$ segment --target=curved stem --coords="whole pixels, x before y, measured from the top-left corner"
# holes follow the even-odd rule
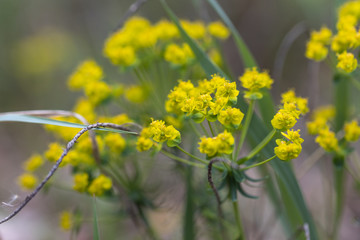
[[[245,140],[250,124],[254,110],[254,105],[255,107],[254,100],[251,100],[249,104],[248,109],[246,115],[244,126],[242,130],[240,139],[234,156],[233,155],[233,159],[237,159],[237,158]]]
[[[163,150],[161,150],[161,154],[162,153],[168,157],[172,159],[176,160],[182,163],[193,166],[201,168],[205,168],[206,166],[201,164],[195,163],[179,157],[171,153],[167,152]]]
[[[261,162],[245,167],[239,170],[242,170],[240,171],[248,170],[248,169],[256,167],[266,163],[272,160],[277,156],[275,155]]]
[[[200,125],[203,131],[207,138],[208,136],[209,138],[209,135],[203,123],[204,122],[200,123]]]
[[[276,133],[276,129],[274,129],[256,146],[248,155],[248,156],[241,161],[236,162],[239,164],[239,165],[243,163],[247,160],[250,159],[260,152],[271,140],[275,135]]]
[[[188,152],[182,148],[178,145],[176,147],[185,154],[205,164],[209,164],[207,163],[209,162],[196,156]]]

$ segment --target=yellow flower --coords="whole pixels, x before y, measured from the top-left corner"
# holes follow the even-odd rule
[[[229,83],[231,82],[226,81],[221,85],[217,87],[217,90],[215,96],[217,98],[228,98],[230,102],[235,104],[237,101],[237,97],[239,93],[239,92],[236,88],[236,83],[234,82]]]
[[[308,132],[310,135],[314,135],[318,134],[320,130],[327,128],[328,128],[326,119],[322,118],[316,118],[315,120],[307,122],[307,128]]]
[[[287,130],[287,131],[286,135],[284,132],[280,133],[290,141],[293,143],[297,144],[301,144],[304,140],[300,137],[300,133],[299,135],[300,130],[295,131],[293,130]]]
[[[175,128],[180,129],[183,127],[182,119],[176,118],[172,116],[168,115],[164,117],[164,119],[167,124],[169,125],[173,125]]]
[[[61,156],[63,152],[63,147],[58,143],[54,142],[49,144],[48,149],[45,153],[45,158],[51,162],[56,162]],[[59,167],[61,167],[65,166],[68,162],[68,158],[65,156],[61,163]]]
[[[336,67],[343,70],[348,73],[350,73],[354,71],[357,67],[358,63],[357,64],[357,60],[352,53],[344,52],[342,54],[338,54],[338,63]]]
[[[293,114],[292,114],[288,112],[281,112],[279,111],[274,117],[271,121],[273,128],[278,129],[282,131],[285,131],[293,127],[296,123],[297,122],[296,119]]]
[[[111,179],[102,174],[100,175],[92,181],[88,189],[88,192],[92,195],[100,196],[104,194],[105,192],[110,190],[112,187],[112,183]]]
[[[147,89],[143,86],[138,85],[134,85],[129,87],[125,90],[125,97],[129,102],[136,103],[142,103],[147,99],[148,95]]]
[[[211,35],[220,39],[224,39],[228,38],[229,34],[229,30],[224,26],[222,22],[218,21],[214,22],[211,22],[207,27],[208,30]]]
[[[149,130],[151,132],[153,140],[160,143],[166,141],[171,141],[169,142],[175,141],[179,143],[180,143],[181,140],[179,131],[176,130],[172,125],[168,126],[166,126],[164,121],[160,120],[153,120],[150,125]]]
[[[155,28],[154,30],[158,38],[162,40],[169,40],[179,36],[179,33],[177,27],[172,23],[166,20],[161,20],[153,27]]]
[[[85,94],[88,98],[91,103],[95,106],[97,106],[109,99],[111,96],[111,92],[112,94],[111,88],[104,82],[99,82],[92,82],[86,85],[85,88]]]
[[[165,50],[164,56],[165,60],[175,65],[178,65],[183,66],[189,63],[194,59],[194,55],[190,47],[185,43],[181,46],[173,43],[167,46]]]
[[[358,121],[354,120],[353,121],[349,123],[345,123],[344,129],[345,133],[345,138],[347,141],[351,141],[354,142],[358,140],[360,136],[360,127],[357,122]]]
[[[296,108],[300,111],[301,114],[305,114],[309,111],[308,104],[308,100],[305,98],[297,97],[295,94],[294,90],[290,89],[292,90],[290,90],[286,92],[281,95],[282,99],[281,101],[283,104],[290,103],[294,103],[296,104]]]
[[[322,27],[319,31],[312,31],[310,37],[311,41],[318,42],[323,44],[326,45],[330,44],[331,39],[332,35],[332,34],[331,30],[326,27]]]
[[[112,64],[126,67],[131,66],[135,64],[137,60],[136,52],[132,46],[118,46],[110,40],[106,43],[104,50],[104,55],[108,58],[109,58]]]
[[[98,66],[96,62],[92,60],[87,60],[77,67],[76,71],[72,74],[68,80],[68,85],[70,89],[74,90],[78,90],[85,87],[88,83],[100,81],[103,77],[103,72],[100,66]]]
[[[206,29],[204,23],[201,21],[197,21],[191,22],[186,20],[182,20],[180,21],[182,26],[188,35],[192,38],[197,39],[201,39],[205,37]]]
[[[41,166],[43,165],[44,161],[41,155],[37,154],[33,154],[24,164],[24,169],[29,172],[32,172],[36,170]]]
[[[149,150],[153,145],[154,144],[152,140],[149,138],[144,137],[140,136],[141,137],[138,137],[136,144],[136,149],[140,152]]]
[[[218,136],[211,138],[202,137],[200,138],[199,149],[200,153],[205,153],[208,157],[212,157],[218,154],[230,154],[233,150],[234,139],[231,133],[230,133],[225,130],[224,132],[219,134]]]
[[[302,148],[300,144],[293,143],[288,141],[280,140],[282,139],[277,139],[276,142],[278,146],[274,148],[274,152],[279,159],[282,160],[286,161],[297,158],[298,156],[301,152]]]
[[[89,175],[86,173],[76,173],[73,177],[73,183],[74,181],[73,189],[76,191],[81,192],[85,192],[89,184]]]
[[[326,57],[328,53],[328,49],[323,43],[314,41],[309,41],[306,46],[306,49],[305,56],[310,59],[317,61],[321,61],[326,58]]]
[[[259,90],[263,88],[267,88],[270,89],[273,82],[268,73],[264,71],[265,72],[258,72],[256,68],[255,66],[254,68],[250,69],[246,69],[244,74],[243,75],[239,77],[240,83],[241,82],[243,87],[249,90],[244,93],[246,93],[244,97],[246,98],[253,99],[258,99],[262,98],[262,95]]]
[[[244,116],[244,115],[239,109],[230,107],[226,109],[221,111],[220,110],[218,117],[217,117],[219,122],[226,127],[234,128],[236,129],[239,127]]]
[[[218,143],[216,139],[211,138],[201,137],[200,140],[201,140],[199,144],[199,149],[200,153],[204,153],[205,154],[209,157],[211,157],[217,154],[218,148]]]
[[[118,154],[122,153],[125,148],[126,144],[126,142],[124,138],[119,134],[115,133],[110,133],[106,135],[104,139],[106,144],[109,148],[111,152]]]
[[[74,218],[73,214],[69,211],[62,211],[60,215],[60,226],[63,230],[68,231],[73,227],[74,222]]]
[[[35,188],[38,182],[38,181],[37,177],[30,173],[25,173],[18,177],[18,184],[25,190],[31,190]]]
[[[338,141],[336,137],[334,132],[331,131],[327,128],[326,128],[319,131],[319,135],[317,136],[315,140],[324,150],[329,151],[337,151],[339,146],[338,145]]]
[[[331,119],[335,116],[335,107],[331,105],[327,106],[323,106],[316,109],[313,114],[313,119],[316,119],[321,118],[326,120],[327,121]]]

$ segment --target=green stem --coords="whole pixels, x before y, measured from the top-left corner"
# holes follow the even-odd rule
[[[211,133],[214,138],[215,136],[212,126],[211,122],[208,120],[207,120],[209,128],[210,128]]]
[[[203,123],[203,121],[200,125],[203,131],[207,138],[208,136],[209,138],[209,135]]]
[[[193,158],[194,159],[195,159],[207,165],[208,163],[209,162],[196,156],[188,152],[182,148],[178,145],[176,147],[185,154]]]
[[[233,208],[235,216],[236,224],[240,234],[239,233],[239,237],[235,238],[241,240],[245,239],[244,234],[244,230],[242,224],[241,218],[239,212],[238,202],[237,201],[233,201]]]
[[[240,170],[243,171],[250,169],[251,168],[253,168],[259,166],[268,162],[272,160],[277,156],[275,155],[261,162],[245,167]]]
[[[250,159],[260,152],[271,140],[275,135],[276,133],[276,129],[274,129],[256,146],[248,155],[248,156],[241,161],[237,161],[237,162],[239,165],[243,163],[247,160]]]
[[[187,164],[191,166],[202,168],[206,168],[206,165],[204,165],[192,162],[182,158],[170,153],[163,150],[160,151],[165,155],[170,158],[178,161],[182,163]]]
[[[246,115],[244,126],[242,130],[240,139],[234,156],[233,155],[233,159],[237,159],[240,151],[241,150],[247,134],[250,124],[254,110],[254,105],[255,107],[254,100],[251,100],[249,104],[248,109]]]

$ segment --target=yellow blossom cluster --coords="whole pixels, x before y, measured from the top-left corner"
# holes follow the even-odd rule
[[[73,214],[69,211],[62,211],[59,217],[60,222],[60,226],[64,231],[68,231],[71,230],[74,224],[74,218]]]
[[[206,154],[209,157],[211,157],[222,154],[231,154],[233,150],[234,140],[234,138],[231,133],[225,130],[224,132],[219,134],[216,137],[210,138],[203,137],[199,139],[201,140],[199,143],[199,149],[200,153]]]
[[[237,102],[237,98],[239,91],[237,90],[235,82],[231,82],[218,75],[213,75],[210,80],[205,79],[198,82],[198,86],[194,86],[190,81],[179,81],[179,83],[169,94],[165,106],[167,112],[182,115],[190,116],[196,122],[202,122],[205,118],[210,121],[215,121],[217,120],[227,128],[238,128],[244,116],[244,115],[238,108],[230,107]]]
[[[111,179],[102,174],[101,174],[92,181],[89,186],[87,190],[89,194],[93,195],[100,196],[104,195],[104,193],[112,189],[112,183]]]
[[[245,91],[245,96],[243,97],[250,99],[261,99],[263,94],[259,91],[263,88],[267,88],[270,89],[273,82],[267,71],[259,72],[255,67],[251,69],[246,69],[244,74],[243,75],[239,77],[240,83],[241,82],[243,87],[247,89],[247,91]]]
[[[182,66],[189,63],[194,57],[192,52],[188,45],[181,42],[180,34],[175,24],[166,20],[162,20],[152,25],[147,19],[137,16],[127,20],[123,27],[110,36],[107,40],[104,47],[104,55],[115,65],[126,67],[134,66],[140,62],[150,54],[160,55],[160,57],[177,66]],[[211,37],[222,39],[226,39],[229,35],[229,31],[222,23],[218,21],[210,23],[206,26],[204,22],[200,21],[193,21],[181,20],[181,24],[188,35],[206,47]],[[181,44],[176,44],[176,42]]]
[[[300,136],[299,131],[290,130],[296,123],[300,115],[308,112],[307,99],[296,96],[294,90],[290,90],[282,94],[282,99],[283,107],[276,113],[274,117],[271,121],[272,126],[276,129],[282,131],[283,139],[277,139],[276,142],[278,146],[273,149],[277,157],[282,160],[290,160],[298,157],[302,149],[301,144],[303,140]]]
[[[332,37],[332,33],[327,27],[323,27],[318,31],[313,31],[307,44],[305,56],[308,58],[318,61],[325,59],[328,53],[328,46],[330,46],[331,50],[337,54],[338,63],[336,67],[341,70],[347,73],[350,73],[356,70],[358,64],[355,56],[352,52],[360,46],[360,33],[358,28],[360,12],[360,1],[351,1],[343,4],[338,11],[338,20],[336,26],[337,31]]]
[[[339,148],[338,140],[334,132],[330,130],[330,122],[335,115],[335,108],[332,106],[324,106],[315,110],[312,115],[312,120],[307,123],[307,127],[309,134],[314,135],[318,135],[315,140],[323,149],[330,152],[332,151],[336,152]]]
[[[78,66],[74,73],[70,77],[68,80],[68,85],[70,89],[75,90],[79,90],[83,89],[86,96],[88,100],[93,106],[97,106],[101,104],[107,100],[112,96],[112,89],[102,80],[104,77],[103,72],[100,66],[93,60],[86,60]]]
[[[149,150],[154,144],[153,140],[154,141],[160,143],[162,143],[166,141],[168,146],[172,147],[178,145],[181,141],[181,136],[179,131],[177,130],[171,125],[166,126],[165,122],[161,120],[152,120],[152,121],[149,126],[150,127],[143,128],[138,138],[136,146],[138,151],[144,151]]]

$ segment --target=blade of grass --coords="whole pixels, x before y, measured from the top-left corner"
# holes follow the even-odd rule
[[[227,15],[221,7],[216,0],[207,0],[228,27],[230,30],[233,36],[240,55],[243,61],[246,68],[256,67],[257,65],[256,61],[252,54],[245,43],[241,36]]]
[[[82,128],[86,127],[86,125],[75,123],[74,123],[47,118],[31,116],[19,114],[3,114],[5,115],[0,115],[0,122],[22,122],[26,123],[45,124],[59,126],[75,128]],[[93,129],[95,130],[115,132],[126,134],[136,134],[138,133],[115,129],[105,128],[104,128]]]
[[[92,197],[93,201],[93,240],[99,240],[100,238],[99,232],[98,219],[97,212],[96,201],[96,197],[94,196]]]
[[[184,218],[183,235],[183,239],[186,240],[192,240],[196,239],[195,234],[194,222],[195,223],[194,217],[195,211],[194,200],[194,196],[192,182],[193,176],[192,172],[192,168],[188,167],[187,166],[185,170],[186,184],[186,198],[185,213]]]

